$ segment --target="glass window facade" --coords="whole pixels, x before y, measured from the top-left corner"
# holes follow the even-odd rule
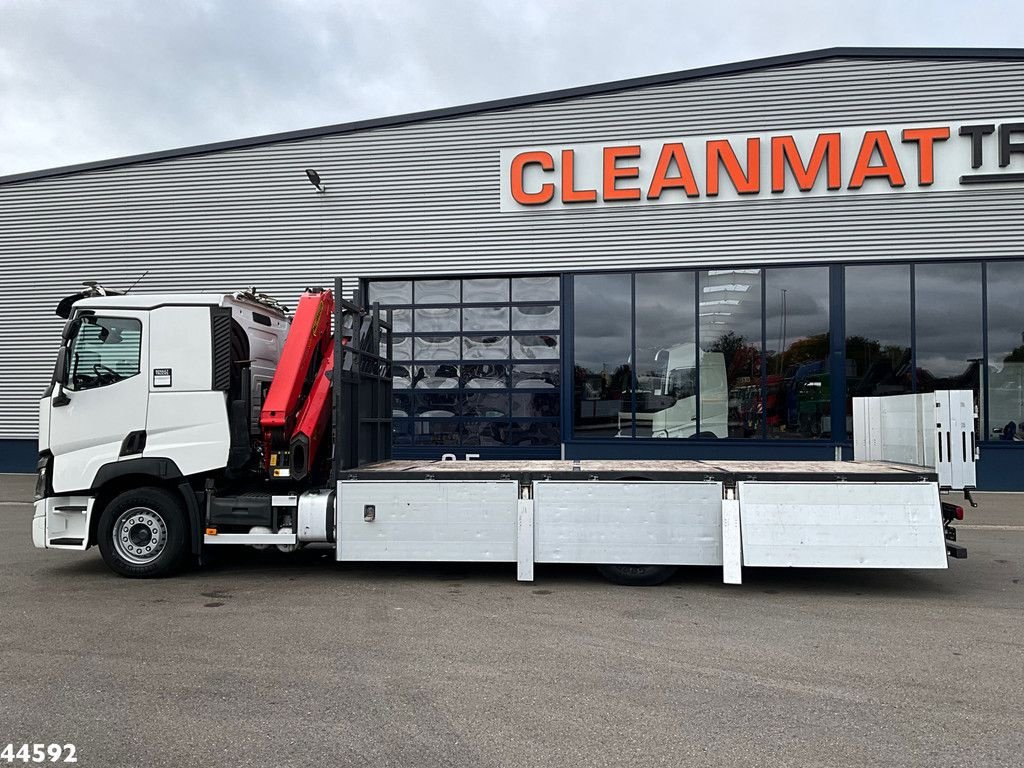
[[[830,438],[831,386],[829,373],[830,305],[828,267],[768,269],[741,268],[586,275],[574,276],[574,437],[742,439],[781,438]]]
[[[809,439],[831,436],[831,414],[832,380],[829,358],[830,345],[829,270],[826,266],[765,269],[765,358],[767,390],[765,404],[767,437],[779,439]]]
[[[367,283],[367,300],[392,311],[394,375],[394,444],[397,452],[410,448],[476,451],[491,448],[526,450],[556,448],[560,443],[560,367],[561,333],[560,278],[556,276],[533,276],[526,278],[493,277],[464,279],[383,280]]]
[[[699,272],[698,310],[700,349],[698,398],[702,404],[699,433],[707,437],[761,437],[765,400],[762,383],[762,269],[716,269]]]
[[[986,265],[987,311],[987,381],[983,410],[987,410],[988,422],[987,438],[994,441],[1024,443],[1024,308],[1021,297],[1021,288],[1024,284],[1024,261],[1010,262],[994,262]]]
[[[603,275],[581,275],[574,278],[573,291],[574,323],[574,404],[573,435],[579,437],[605,437],[628,436],[632,434],[628,424],[631,412],[632,371],[630,365],[632,293],[630,274],[607,274]],[[621,424],[624,414],[627,424],[625,431]]]
[[[891,395],[950,388],[974,390],[982,420],[983,441],[1024,445],[1024,316],[1017,287],[1024,284],[1024,260],[986,262],[945,262],[749,267],[576,274],[567,277],[568,302],[562,305],[559,277],[489,278],[371,282],[368,297],[394,309],[395,405],[396,448],[454,448],[551,449],[567,438],[625,446],[628,440],[804,441],[807,446],[849,442],[853,397]]]
[[[697,433],[696,390],[696,327],[695,304],[696,274],[692,272],[638,273],[635,278],[636,305],[635,310],[635,353],[637,381],[633,437],[688,437]]]
[[[931,263],[914,266],[915,300],[915,350],[916,391],[926,392],[944,389],[971,389],[977,404],[980,391],[981,365],[983,358],[982,268],[980,263]]]
[[[911,265],[849,266],[845,270],[845,352],[847,389],[850,396],[879,396],[913,392],[913,366],[911,354],[912,313],[911,292]]]

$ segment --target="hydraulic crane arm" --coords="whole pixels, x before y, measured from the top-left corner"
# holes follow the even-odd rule
[[[298,438],[303,461],[300,478],[307,474],[323,432],[330,403],[330,382],[327,376],[333,363],[333,339],[330,328],[335,299],[331,290],[307,289],[300,298],[275,374],[262,407],[260,420],[264,454],[264,467],[272,477],[292,477],[291,452]]]
[[[328,423],[328,416],[331,405],[332,376],[334,363],[334,351],[332,346],[324,357],[315,377],[313,384],[300,411],[290,444],[291,464],[291,476],[299,481],[307,476],[311,468],[313,460],[318,455],[318,450]]]

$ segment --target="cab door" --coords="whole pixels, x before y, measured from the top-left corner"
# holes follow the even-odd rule
[[[49,429],[49,447],[53,455],[53,491],[58,494],[89,489],[99,469],[105,464],[142,454],[148,407],[148,353],[146,313],[123,310],[98,310],[79,314],[74,320],[70,332],[61,386],[55,386],[50,398]]]

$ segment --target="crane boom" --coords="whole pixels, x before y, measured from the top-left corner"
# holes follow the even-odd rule
[[[329,402],[330,382],[326,375],[333,363],[332,346],[333,339],[330,328],[335,299],[331,290],[306,289],[300,298],[272,381],[262,407],[260,421],[264,455],[264,467],[271,477],[292,477],[292,451],[297,438],[302,460],[301,478],[307,474],[324,429]]]

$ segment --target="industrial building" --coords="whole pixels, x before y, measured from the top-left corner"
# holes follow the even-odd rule
[[[289,304],[304,288],[344,278],[347,293],[391,309],[395,328],[395,456],[477,453],[485,457],[825,459],[851,455],[851,397],[972,388],[978,405],[979,488],[1024,490],[1024,102],[1024,50],[930,49],[828,49],[426,112],[191,147],[0,178],[0,471],[29,471],[35,466],[38,400],[49,380],[62,322],[52,308],[86,280],[133,291],[228,291],[252,286]]]

